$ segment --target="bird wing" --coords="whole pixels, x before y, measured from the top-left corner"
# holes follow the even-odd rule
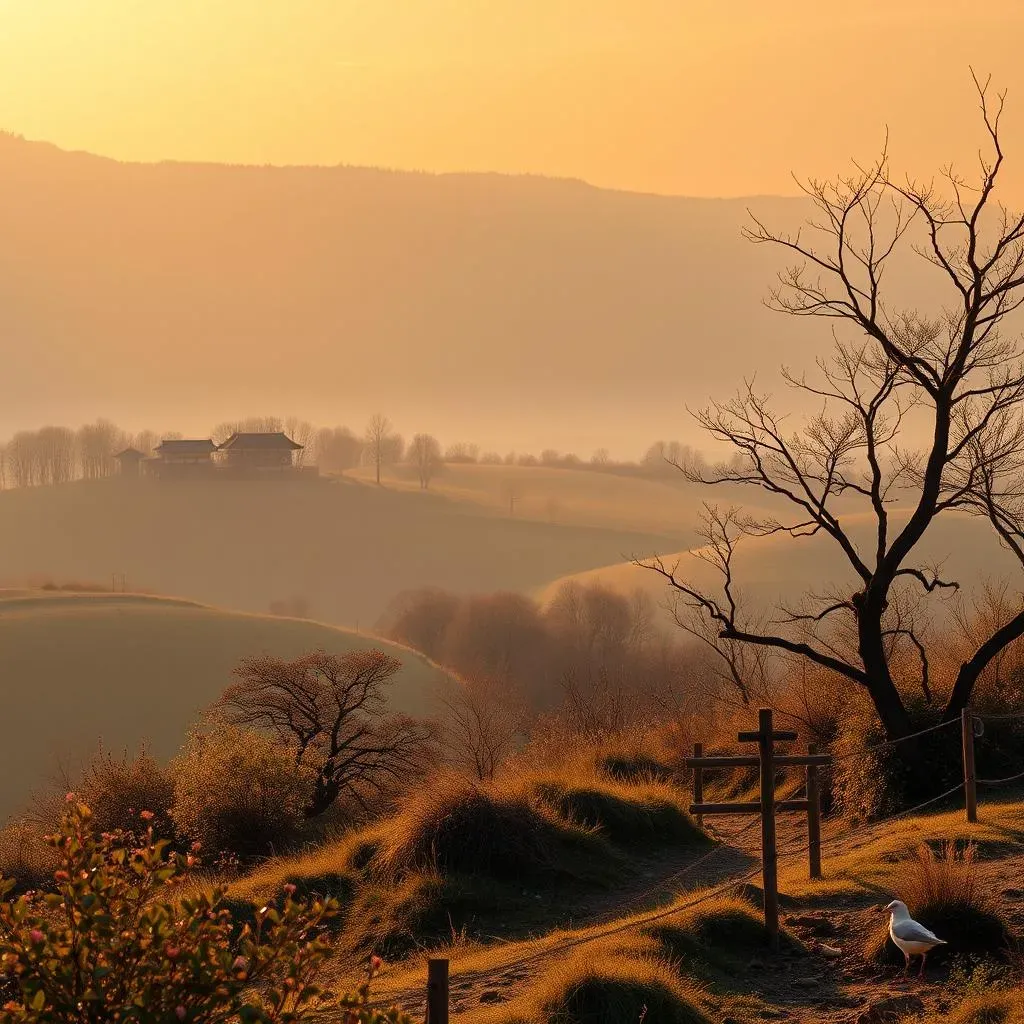
[[[939,939],[935,934],[916,921],[908,919],[893,923],[892,929],[894,937],[909,942],[917,942],[939,944],[944,944],[944,940]]]

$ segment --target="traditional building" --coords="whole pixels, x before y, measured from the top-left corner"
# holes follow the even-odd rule
[[[140,476],[142,464],[147,459],[144,453],[130,446],[116,455],[114,459],[118,462],[120,475],[127,478],[136,478]]]
[[[281,432],[264,432],[262,433],[233,433],[219,448],[226,467],[233,470],[250,471],[287,470],[293,467],[293,453],[302,450],[303,446],[294,441]]]
[[[217,446],[210,438],[205,439],[164,439],[154,450],[154,458],[147,463],[148,470],[158,476],[183,476],[204,475],[211,472],[215,469],[212,459],[213,454],[217,451]]]

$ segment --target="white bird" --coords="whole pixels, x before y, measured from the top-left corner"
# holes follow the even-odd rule
[[[941,939],[910,916],[907,906],[899,900],[892,902],[884,909],[890,913],[889,933],[894,943],[904,955],[906,961],[905,976],[909,971],[911,958],[916,955],[921,955],[921,965],[918,977],[923,977],[927,955],[934,947],[947,944]]]

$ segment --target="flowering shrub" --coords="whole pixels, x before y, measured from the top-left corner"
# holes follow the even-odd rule
[[[339,911],[333,901],[305,903],[295,900],[290,886],[279,906],[260,909],[255,924],[237,928],[224,904],[225,890],[219,887],[211,894],[187,895],[177,889],[196,862],[195,854],[170,853],[148,824],[140,845],[133,848],[124,833],[95,835],[89,808],[72,799],[59,832],[48,839],[59,860],[54,892],[9,899],[13,882],[0,882],[0,966],[8,1000],[0,1009],[0,1024],[87,1024],[109,1022],[156,1024],[239,1022],[243,1024],[294,1024],[314,1008],[339,1010],[344,1024],[409,1021],[395,1010],[382,1013],[369,1007],[369,981],[354,994],[327,1002],[314,980],[330,949],[320,937],[323,924]]]

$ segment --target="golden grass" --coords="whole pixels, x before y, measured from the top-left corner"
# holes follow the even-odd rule
[[[635,1024],[640,1021],[651,1021],[660,1024],[707,1024],[711,1019],[700,1006],[702,993],[699,987],[681,978],[668,962],[644,955],[622,955],[613,950],[580,950],[566,957],[545,971],[525,995],[494,1011],[481,1010],[464,1017],[473,1024],[585,1024]]]
[[[572,525],[641,531],[687,539],[693,537],[702,498],[699,488],[686,483],[681,474],[660,479],[627,476],[581,469],[573,470],[555,467],[456,464],[447,466],[431,483],[429,493],[493,514],[510,515],[510,491],[515,495],[512,514],[515,518]],[[386,487],[407,491],[419,491],[419,481],[411,467],[386,467],[384,477]],[[347,476],[370,483],[375,477],[372,466],[346,472]]]
[[[920,1020],[920,1024],[1024,1024],[1024,993],[1020,989],[1013,991],[991,992],[970,997],[949,1014],[929,1014]]]
[[[949,945],[937,951],[938,956],[953,954],[979,954],[992,958],[1001,958],[1007,954],[1010,941],[1009,930],[999,915],[999,908],[976,863],[977,847],[974,842],[964,845],[946,839],[937,852],[926,843],[921,843],[910,856],[898,860],[894,866],[893,890],[908,907],[914,918],[948,941]],[[887,922],[873,931],[867,940],[864,951],[867,959],[899,963],[903,958],[888,939]]]
[[[75,770],[100,744],[115,754],[144,742],[155,758],[164,759],[176,753],[194,719],[232,680],[232,671],[241,657],[264,652],[290,657],[318,647],[337,653],[379,645],[402,660],[404,666],[389,688],[395,709],[414,714],[434,713],[433,695],[443,670],[419,654],[389,642],[307,621],[229,612],[182,601],[132,595],[38,594],[0,600],[0,676],[7,681],[5,709],[16,728],[9,730],[0,753],[0,818],[24,805],[33,789],[43,785],[61,762]]]
[[[1024,839],[1024,807],[1019,803],[993,803],[984,806],[977,824],[967,824],[960,809],[887,822],[850,833],[844,822],[839,822],[826,828],[823,851],[823,880],[811,881],[807,878],[806,855],[782,855],[779,869],[780,889],[788,895],[800,899],[823,899],[838,896],[876,896],[885,904],[898,895],[895,890],[905,863],[923,843],[934,844],[953,842],[962,845],[974,842],[982,852],[1020,844]]]

